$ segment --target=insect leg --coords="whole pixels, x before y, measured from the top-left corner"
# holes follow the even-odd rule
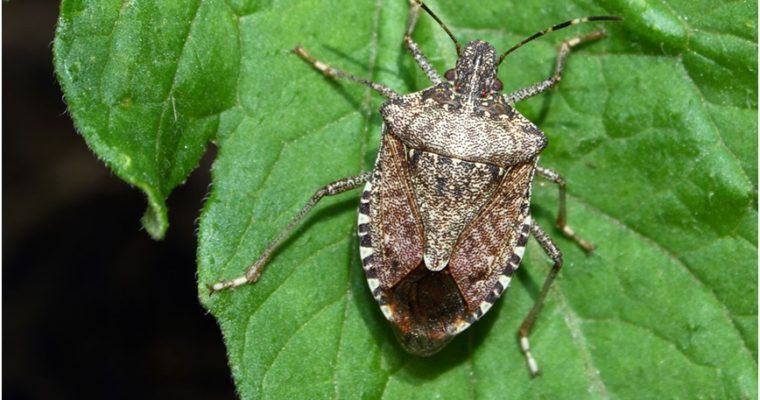
[[[541,246],[554,262],[553,266],[544,282],[543,286],[528,315],[520,326],[519,332],[520,346],[525,356],[532,376],[535,376],[539,374],[537,363],[531,353],[528,336],[542,307],[548,292],[562,265],[562,256],[560,251],[548,235],[538,226],[534,221],[531,227],[531,232]]]
[[[393,98],[399,95],[393,90],[384,85],[365,79],[357,77],[347,72],[336,69],[318,60],[306,51],[302,46],[298,45],[293,50],[297,55],[311,64],[315,68],[327,76],[336,79],[346,79],[361,84],[370,88],[387,98]]]
[[[556,227],[562,231],[564,235],[573,240],[586,252],[590,252],[596,249],[594,245],[579,237],[574,230],[567,224],[566,203],[566,184],[564,178],[555,171],[550,169],[539,166],[537,166],[536,172],[543,177],[557,184],[559,188],[559,209],[556,223]]]
[[[269,244],[259,257],[247,270],[244,275],[236,278],[207,285],[209,289],[212,293],[221,290],[238,287],[250,283],[255,283],[261,274],[265,266],[270,259],[273,253],[298,225],[315,205],[325,196],[329,196],[336,195],[355,188],[365,183],[370,179],[372,172],[370,171],[357,176],[347,177],[331,183],[319,189],[315,193],[295,216],[291,220],[287,226],[281,231],[277,235]]]
[[[518,102],[527,98],[544,92],[555,86],[561,79],[564,66],[568,55],[573,47],[585,42],[602,38],[605,34],[603,28],[584,36],[578,36],[565,41],[561,44],[558,53],[555,69],[553,76],[545,80],[525,88],[520,89],[505,96],[508,103],[512,104]]]
[[[429,61],[422,52],[417,44],[413,41],[412,36],[419,15],[420,5],[417,1],[411,0],[410,3],[410,8],[409,17],[404,38],[404,43],[413,56],[416,62],[429,78],[434,85],[440,84],[442,80]]]

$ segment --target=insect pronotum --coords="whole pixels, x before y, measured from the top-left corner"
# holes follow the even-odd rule
[[[348,80],[369,87],[387,99],[380,109],[384,122],[381,145],[374,169],[359,175],[340,179],[319,189],[287,225],[271,242],[243,276],[208,285],[212,292],[256,282],[273,253],[323,196],[331,196],[365,185],[358,211],[358,232],[361,258],[368,284],[384,315],[391,323],[402,347],[411,353],[426,356],[437,352],[453,338],[484,315],[505,290],[521,261],[528,238],[532,234],[554,263],[532,308],[519,329],[520,345],[533,377],[540,372],[531,352],[528,337],[550,287],[562,265],[562,256],[556,245],[530,216],[531,188],[535,173],[555,183],[559,186],[558,229],[589,253],[595,247],[579,237],[567,223],[565,204],[565,181],[559,174],[538,164],[538,158],[547,141],[542,131],[515,110],[515,103],[551,89],[560,81],[567,56],[579,44],[604,37],[604,30],[566,40],[560,45],[554,74],[540,83],[502,95],[502,84],[497,77],[497,68],[507,55],[527,43],[547,33],[584,22],[621,19],[614,16],[591,16],[570,20],[540,31],[516,44],[498,57],[492,44],[478,40],[470,42],[463,48],[443,22],[424,3],[412,1],[404,42],[417,63],[434,85],[419,92],[402,95],[381,84],[357,77],[319,61],[299,46],[294,49],[295,53],[329,78]],[[445,73],[443,80],[411,37],[421,7],[445,30],[456,46],[458,59],[455,67]]]

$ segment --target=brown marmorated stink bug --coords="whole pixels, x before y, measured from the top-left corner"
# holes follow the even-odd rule
[[[603,37],[603,30],[565,40],[560,47],[553,76],[541,82],[505,95],[501,93],[502,84],[497,77],[497,68],[507,55],[523,45],[547,33],[584,22],[621,19],[614,16],[591,16],[567,21],[543,30],[521,41],[498,57],[492,45],[480,40],[469,42],[463,49],[444,23],[424,3],[412,1],[404,42],[417,63],[433,83],[433,87],[402,96],[388,87],[333,68],[313,57],[298,45],[294,52],[329,78],[350,80],[369,87],[388,99],[380,109],[384,122],[380,149],[373,171],[338,180],[319,189],[241,277],[208,285],[212,292],[256,282],[273,253],[322,197],[338,194],[365,184],[358,211],[358,232],[361,258],[369,288],[404,349],[413,354],[424,356],[432,355],[485,314],[505,290],[521,261],[528,238],[532,234],[554,263],[532,308],[519,329],[520,345],[533,376],[540,372],[530,350],[528,336],[549,289],[562,265],[562,256],[556,245],[530,216],[531,186],[536,173],[559,185],[559,211],[556,226],[588,252],[594,249],[592,245],[578,237],[566,223],[565,181],[559,174],[538,164],[538,157],[548,142],[542,131],[514,109],[515,103],[548,90],[559,83],[569,50],[581,43]],[[447,71],[442,79],[411,37],[421,7],[442,27],[455,43],[458,57],[456,67]]]

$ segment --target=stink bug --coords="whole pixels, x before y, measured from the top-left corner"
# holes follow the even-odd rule
[[[436,353],[455,336],[483,316],[503,293],[520,263],[529,236],[533,235],[554,263],[532,308],[519,330],[520,344],[533,376],[540,372],[530,352],[528,336],[547,293],[562,264],[562,256],[556,245],[530,216],[531,186],[536,173],[559,185],[559,213],[556,226],[588,252],[594,247],[578,237],[566,223],[564,180],[559,174],[538,164],[538,156],[547,143],[545,134],[513,108],[515,103],[548,90],[559,83],[569,50],[581,43],[603,37],[602,30],[567,40],[560,45],[554,75],[541,82],[505,95],[501,93],[502,85],[497,76],[497,68],[507,55],[523,45],[547,33],[583,22],[621,19],[613,16],[592,16],[567,21],[543,30],[521,41],[498,57],[492,44],[478,40],[469,42],[463,49],[452,33],[425,4],[412,1],[404,42],[418,64],[434,85],[419,92],[402,95],[387,87],[334,68],[316,59],[299,46],[293,51],[329,78],[350,80],[369,87],[388,99],[380,109],[384,122],[381,145],[373,171],[339,180],[319,189],[287,226],[273,240],[243,276],[208,285],[212,292],[256,282],[275,250],[322,197],[341,193],[365,184],[358,211],[358,232],[361,258],[368,284],[384,315],[390,322],[402,347],[411,353],[426,356]],[[441,78],[411,37],[421,7],[446,31],[456,45],[458,59],[456,65]]]

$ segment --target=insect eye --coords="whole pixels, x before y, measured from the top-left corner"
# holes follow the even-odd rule
[[[449,81],[454,81],[456,77],[456,74],[455,69],[450,69],[445,72],[444,77]]]
[[[495,91],[501,91],[503,87],[503,85],[501,81],[498,78],[494,79],[494,80],[492,84],[492,90]]]

